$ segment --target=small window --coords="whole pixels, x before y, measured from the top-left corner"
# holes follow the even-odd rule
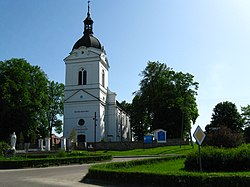
[[[85,120],[84,119],[81,119],[78,121],[78,125],[83,126],[85,124]]]
[[[78,80],[78,84],[81,85],[82,85],[82,71],[79,71]]]
[[[86,85],[87,83],[87,71],[83,68],[81,68],[78,73],[78,85]]]
[[[102,72],[102,86],[105,87],[105,73],[103,69]]]
[[[86,85],[87,83],[87,71],[85,69],[83,72],[83,85]]]

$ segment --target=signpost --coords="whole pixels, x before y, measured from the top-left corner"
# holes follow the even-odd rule
[[[197,144],[198,144],[198,148],[199,160],[200,171],[202,171],[202,165],[201,160],[200,147],[206,136],[206,135],[202,130],[199,125],[198,127],[197,125],[197,127],[193,135],[196,140]]]

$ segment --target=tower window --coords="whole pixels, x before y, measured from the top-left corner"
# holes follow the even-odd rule
[[[86,30],[91,30],[91,28],[92,30],[91,25],[87,25],[89,24],[85,25]]]
[[[87,71],[83,68],[81,68],[78,73],[78,85],[86,85],[87,83]]]
[[[103,69],[102,72],[102,86],[105,87],[105,73]]]

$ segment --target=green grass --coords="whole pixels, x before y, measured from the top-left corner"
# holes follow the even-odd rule
[[[250,171],[234,172],[193,172],[185,171],[184,168],[184,164],[185,158],[179,158],[177,159],[173,159],[165,161],[161,161],[153,163],[141,164],[138,165],[134,164],[129,164],[129,162],[124,166],[122,166],[118,164],[102,164],[93,166],[93,168],[102,170],[106,170],[120,172],[129,172],[148,173],[166,175],[184,175],[197,176],[197,175],[208,176],[250,176]]]
[[[45,153],[47,152],[41,153],[23,153],[17,154],[13,157],[8,157],[10,158],[3,157],[5,156],[0,157],[0,160],[21,160],[38,159],[55,158],[59,158],[76,157],[80,157],[93,156],[108,155],[106,154],[101,154],[93,152],[81,151],[77,151],[67,152],[60,150],[59,151],[51,153]]]
[[[182,145],[180,149],[180,146],[169,146],[152,148],[142,149],[138,149],[123,151],[97,151],[97,153],[104,154],[109,154],[113,156],[131,156],[148,155],[159,155],[172,154],[183,154],[185,155],[195,150],[197,150],[197,146],[193,146],[195,147],[193,149],[191,145]]]
[[[20,154],[10,159],[22,160],[25,158],[29,159],[29,157],[35,157],[39,158],[40,155],[43,155],[43,157],[61,157],[80,156],[88,156],[101,155],[106,154],[114,156],[132,156],[151,155],[156,155],[160,156],[168,154],[176,154],[185,155],[195,150],[197,150],[197,145],[195,145],[193,149],[191,145],[182,145],[181,148],[178,144],[178,146],[168,146],[152,148],[138,149],[122,151],[111,151],[113,150],[108,151],[106,150],[93,152],[81,151],[77,151],[77,150],[70,152],[59,151],[53,154],[44,155],[42,154],[34,154],[33,156],[28,154]],[[0,160],[5,160],[5,157],[0,157]]]
[[[184,163],[185,159],[184,156],[178,157],[164,157],[152,159],[140,160],[126,162],[103,164],[99,164],[95,165],[90,168],[88,173],[83,180],[97,180],[113,184],[131,184],[141,186],[167,186],[178,186],[182,187],[191,186],[213,186],[217,187],[240,186],[250,186],[250,171],[240,172],[189,172],[184,170]]]
[[[112,168],[115,169],[116,171],[133,172],[152,173],[156,173],[163,174],[170,172],[174,172],[182,170],[184,167],[184,158],[180,159],[175,159],[167,161],[154,163],[149,164],[137,165],[129,167],[122,167]]]

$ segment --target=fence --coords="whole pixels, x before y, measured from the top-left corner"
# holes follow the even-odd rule
[[[166,143],[160,143],[154,142],[150,143],[138,142],[101,142],[97,142],[95,148],[96,146],[96,150],[126,150],[144,148],[151,148],[163,146],[167,146],[182,145],[187,145],[190,143],[181,139],[168,139]],[[89,149],[89,147],[94,147],[94,143],[90,143],[88,141],[87,145]]]

